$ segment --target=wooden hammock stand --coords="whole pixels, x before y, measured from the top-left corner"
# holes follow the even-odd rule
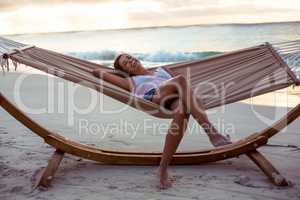
[[[47,166],[42,172],[35,185],[36,187],[40,186],[49,187],[52,180],[65,153],[91,160],[108,164],[125,165],[158,165],[161,157],[161,153],[126,152],[110,151],[104,150],[75,142],[68,139],[62,136],[58,133],[51,132],[33,120],[13,104],[0,93],[0,105],[11,115],[25,126],[44,139],[46,143],[56,149],[50,159]],[[267,143],[269,139],[297,118],[300,114],[300,103],[296,107],[291,110],[282,118],[271,126],[257,133],[254,133],[247,137],[232,144],[216,148],[206,150],[191,152],[179,152],[175,154],[171,163],[175,165],[192,165],[213,162],[240,156],[241,155],[247,155],[262,171],[269,179],[273,183],[277,186],[287,186],[288,182],[265,157],[257,149]]]

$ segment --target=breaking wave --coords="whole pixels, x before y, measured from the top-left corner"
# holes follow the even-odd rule
[[[156,51],[158,52],[148,53],[130,53],[137,58],[142,61],[149,62],[174,62],[190,60],[200,59],[220,54],[223,52],[210,51],[196,52],[176,52],[160,51]],[[81,59],[90,60],[105,60],[109,61],[114,60],[114,58],[121,52],[105,50],[103,51],[99,51],[77,52],[67,52],[67,54]]]

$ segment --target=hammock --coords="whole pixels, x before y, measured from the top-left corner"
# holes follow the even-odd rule
[[[163,67],[173,75],[184,75],[189,82],[197,98],[201,98],[206,109],[215,107],[238,101],[276,90],[284,88],[293,84],[298,85],[299,81],[293,72],[300,66],[299,52],[290,51],[297,45],[300,46],[298,43],[294,42],[276,44],[276,51],[269,43],[205,59],[168,65]],[[113,72],[113,69],[97,64],[36,47],[28,46],[2,38],[0,38],[0,55],[6,55],[15,63],[22,63],[56,76],[94,89],[117,100],[144,111],[154,116],[160,117],[171,118],[172,112],[167,112],[162,108],[149,101],[134,96],[129,92],[101,80],[93,75],[92,71],[99,68],[105,71]],[[279,51],[289,63],[293,63],[291,70],[284,60],[275,52]],[[2,59],[2,69],[9,69],[7,59]],[[291,59],[292,56],[298,63]],[[296,56],[298,52],[298,59]]]
[[[228,104],[293,85],[299,85],[300,82],[296,74],[300,66],[300,40],[273,44],[268,43],[211,57],[206,59],[184,62],[163,66],[172,76],[181,75],[187,79],[197,98],[201,98],[206,109]],[[95,77],[92,73],[94,69],[100,69],[107,72],[116,73],[113,69],[94,63],[33,46],[30,46],[0,37],[0,63],[3,71],[10,71],[10,60],[15,67],[19,64],[27,65],[53,75],[79,84],[96,90],[119,101],[157,117],[166,118],[172,117],[172,112],[166,112],[165,108],[146,100],[134,96],[129,92]],[[93,160],[113,164],[158,164],[160,159],[161,153],[139,152],[125,152],[111,151],[95,148],[66,139],[59,134],[50,131],[35,122],[10,102],[0,92],[0,105],[14,117],[41,137],[49,144],[57,149],[50,160],[48,165],[37,184],[38,185],[48,186],[55,171],[65,153],[69,153],[74,155]],[[284,117],[272,126],[258,133],[255,133],[244,139],[223,147],[195,152],[180,152],[173,156],[172,164],[196,164],[221,160],[245,154],[258,165],[275,185],[287,185],[287,182],[278,172],[256,149],[267,143],[268,139],[294,120],[300,115],[300,103]]]

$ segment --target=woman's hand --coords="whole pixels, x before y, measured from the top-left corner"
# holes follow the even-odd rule
[[[99,78],[102,76],[100,75],[104,73],[100,70],[102,69],[94,69],[92,73],[93,75]]]
[[[101,69],[94,69],[92,73],[93,73],[93,75],[103,80],[119,87],[128,91],[131,91],[130,83],[129,79],[126,79],[112,73],[104,71]]]

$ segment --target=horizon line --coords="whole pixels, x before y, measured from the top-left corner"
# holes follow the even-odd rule
[[[29,35],[39,35],[66,33],[71,33],[88,32],[107,31],[112,31],[131,30],[141,30],[145,29],[164,28],[181,28],[197,26],[225,26],[234,25],[238,26],[247,25],[264,25],[271,24],[290,23],[300,23],[300,21],[277,21],[275,22],[263,22],[255,23],[251,22],[247,23],[218,23],[204,24],[200,24],[180,25],[169,25],[155,26],[135,27],[122,28],[102,29],[80,30],[61,31],[45,32],[20,33],[12,34],[4,34],[1,36],[10,36]]]

